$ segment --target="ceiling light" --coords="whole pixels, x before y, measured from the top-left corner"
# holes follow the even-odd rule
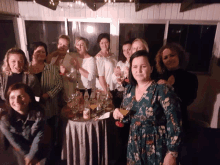
[[[94,32],[94,28],[91,26],[87,26],[87,27],[86,31],[91,34],[92,33]]]

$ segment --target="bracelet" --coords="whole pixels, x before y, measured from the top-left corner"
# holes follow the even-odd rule
[[[178,156],[178,152],[167,151],[169,152],[166,152],[170,154],[175,158],[179,157]]]

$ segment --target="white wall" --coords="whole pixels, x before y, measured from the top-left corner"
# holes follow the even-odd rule
[[[4,14],[19,14],[18,3],[17,1],[13,0],[0,0],[0,15],[1,13]]]
[[[204,6],[198,5],[194,5],[195,9],[188,11],[180,13],[180,8],[181,4],[150,4],[148,8],[135,13],[135,7],[134,3],[126,3],[106,4],[102,7],[96,11],[92,11],[91,9],[86,6],[82,8],[73,5],[73,8],[65,8],[63,12],[59,6],[56,11],[51,10],[47,8],[32,2],[18,2],[19,8],[19,12],[23,20],[65,20],[65,18],[70,19],[79,19],[83,21],[89,21],[93,20],[102,21],[110,21],[111,23],[110,33],[113,35],[112,40],[111,46],[113,50],[117,55],[118,51],[119,22],[140,23],[158,21],[164,22],[169,21],[187,22],[193,24],[198,23],[201,21],[214,22],[218,23],[220,20],[220,4],[212,4]],[[215,41],[215,45],[213,50],[214,56],[210,75],[197,75],[199,82],[198,96],[194,103],[189,107],[189,112],[196,112],[204,115],[204,118],[202,119],[210,123],[217,95],[220,93],[220,68],[216,64],[216,60],[219,56],[220,30],[220,24],[218,24],[216,36]],[[220,100],[217,100],[216,105],[220,105]],[[194,118],[200,118],[196,115],[193,115]],[[214,125],[217,125],[215,121]]]

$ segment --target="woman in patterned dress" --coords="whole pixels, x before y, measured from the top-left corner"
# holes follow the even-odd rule
[[[126,86],[122,103],[124,107],[129,106],[131,109],[130,115],[123,117],[118,108],[115,109],[113,116],[116,119],[123,119],[122,122],[130,122],[130,127],[128,144],[127,151],[127,164],[132,165],[176,165],[176,159],[178,155],[178,150],[180,142],[181,126],[181,117],[179,101],[174,92],[165,84],[158,84],[151,79],[152,67],[152,62],[147,51],[142,50],[136,52],[131,56],[129,74],[130,85]]]

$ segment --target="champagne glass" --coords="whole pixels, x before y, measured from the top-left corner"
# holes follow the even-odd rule
[[[128,115],[129,114],[131,109],[133,106],[133,102],[134,96],[131,101],[132,102],[130,102],[126,105],[122,103],[124,102],[122,102],[119,110],[122,114],[124,117]],[[120,119],[120,120],[115,122],[115,125],[119,127],[124,127],[124,122],[123,124],[122,119]]]
[[[76,95],[74,95],[73,99],[72,97],[73,104],[71,104],[71,108],[70,106],[72,112],[74,115],[73,121],[74,120],[78,120],[79,119],[78,115],[77,115],[79,111],[77,102],[76,101]]]

